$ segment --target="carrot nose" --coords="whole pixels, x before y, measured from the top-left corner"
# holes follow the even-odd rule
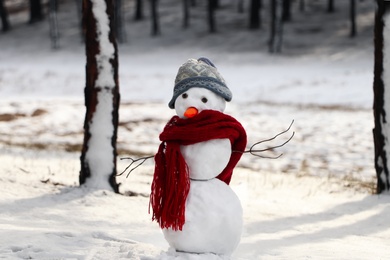
[[[198,114],[198,110],[194,107],[191,107],[187,108],[187,109],[184,114],[185,117],[190,118],[191,118]]]

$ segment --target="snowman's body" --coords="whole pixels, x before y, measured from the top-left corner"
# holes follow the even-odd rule
[[[216,178],[221,173],[228,163],[232,152],[231,144],[229,139],[215,139],[190,145],[182,145],[180,149],[188,167],[190,178],[190,188],[185,207],[185,223],[182,230],[163,229],[164,236],[168,243],[174,248],[179,251],[194,253],[212,253],[224,255],[230,255],[236,248],[240,240],[242,229],[242,209],[240,201],[232,189],[224,182]],[[192,88],[186,92],[184,97],[178,97],[175,104],[175,108],[178,115],[182,117],[188,107],[196,107],[199,112],[205,109],[210,109],[223,111],[225,107],[225,101],[214,93],[206,89],[196,88]],[[204,98],[207,98],[207,102],[204,102]]]

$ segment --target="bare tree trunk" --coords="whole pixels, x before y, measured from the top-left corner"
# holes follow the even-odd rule
[[[9,22],[8,19],[8,13],[4,5],[4,1],[2,0],[0,0],[0,15],[2,23],[2,31],[5,32],[9,30],[10,28]]]
[[[134,20],[137,21],[143,20],[144,17],[143,12],[143,0],[136,0],[136,4]]]
[[[306,11],[305,10],[305,0],[300,0],[299,3],[299,10],[302,12]]]
[[[237,8],[239,9],[237,9],[239,13],[243,13],[244,11],[244,0],[238,0],[238,3]]]
[[[116,159],[117,153],[116,148],[119,102],[120,98],[118,80],[118,61],[117,46],[113,31],[113,20],[114,8],[112,0],[83,0],[83,24],[85,29],[86,55],[87,60],[86,67],[86,77],[85,98],[86,114],[84,124],[84,140],[81,158],[81,169],[79,177],[80,184],[86,184],[88,187],[100,189],[111,189],[119,193],[119,186],[116,181]]]
[[[220,1],[218,0],[214,0],[214,7],[215,9],[219,9],[220,7]]]
[[[260,27],[260,1],[258,0],[251,0],[250,15],[250,19],[249,28],[252,29],[259,29]]]
[[[152,23],[152,33],[151,31],[152,36],[156,36],[161,34],[159,22],[158,9],[158,0],[149,0],[151,1],[151,5]]]
[[[282,18],[283,22],[287,22],[291,21],[291,0],[283,0],[283,5]]]
[[[183,19],[183,28],[185,28],[185,29],[189,27],[189,21],[190,13],[189,9],[190,5],[190,1],[188,0],[183,0],[183,14],[184,12]]]
[[[209,31],[210,33],[214,33],[216,32],[215,19],[215,12],[217,4],[217,1],[215,0],[208,0],[208,15]]]
[[[52,48],[55,49],[59,48],[59,32],[57,15],[58,7],[58,0],[50,0],[49,5],[49,12],[50,32],[50,37],[52,45]]]
[[[334,0],[328,0],[328,5],[327,12],[329,13],[333,13],[335,11],[334,6]]]
[[[350,37],[355,37],[356,35],[356,1],[354,0],[350,0],[350,18],[351,24]]]
[[[271,26],[269,42],[269,52],[273,53],[276,52],[276,53],[281,52],[283,35],[283,20],[282,18],[283,0],[270,0],[271,21],[270,26]]]
[[[43,16],[41,0],[30,0],[30,18],[29,22],[30,24],[43,20]]]
[[[389,171],[390,145],[390,99],[388,98],[390,95],[390,76],[389,78],[390,67],[389,62],[383,62],[390,59],[390,50],[388,46],[390,45],[390,33],[389,29],[384,29],[390,27],[390,15],[384,15],[390,13],[390,2],[381,0],[377,0],[378,6],[375,19],[374,40],[375,49],[374,72],[374,82],[373,86],[374,94],[374,102],[373,107],[375,126],[373,130],[375,158],[375,166],[377,177],[377,193],[380,193],[384,191],[389,191],[390,187]]]
[[[123,11],[122,0],[114,0],[115,7],[114,8],[114,24],[115,34],[118,41],[118,42],[122,43],[126,42],[126,35],[125,28],[123,20]]]

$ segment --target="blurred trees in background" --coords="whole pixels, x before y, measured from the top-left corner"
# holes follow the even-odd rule
[[[7,13],[7,11],[4,4],[4,0],[0,0],[0,16],[2,23],[2,31],[5,32],[9,30],[8,11]]]
[[[160,30],[159,15],[158,10],[158,6],[159,0],[150,0],[151,6],[151,14],[152,24],[152,28],[151,32],[152,36],[155,36],[160,35],[161,31]]]
[[[43,13],[41,0],[29,0],[30,4],[30,18],[29,23],[33,23],[41,21],[44,18]]]
[[[203,16],[204,24],[206,32],[213,33],[218,33],[224,30],[230,30],[226,27],[220,27],[224,25],[218,12],[230,9],[232,21],[238,14],[247,15],[248,25],[241,30],[265,30],[269,31],[269,37],[268,44],[270,52],[279,52],[282,50],[283,28],[284,23],[294,22],[294,15],[302,16],[307,15],[312,11],[309,7],[317,6],[321,6],[324,13],[329,13],[342,12],[345,16],[346,25],[350,27],[350,36],[353,37],[358,33],[356,19],[357,7],[359,3],[367,0],[350,0],[349,2],[343,1],[343,3],[332,0],[317,0],[316,2],[304,0],[231,0],[227,1],[213,0],[136,0],[110,0],[114,7],[114,22],[115,26],[114,31],[120,43],[124,43],[127,39],[125,25],[128,23],[133,23],[141,21],[150,20],[150,35],[155,36],[164,35],[164,26],[160,24],[160,18],[170,15],[167,6],[181,6],[182,14],[182,21],[177,21],[178,24],[182,23],[182,27],[188,30],[192,27],[191,19],[195,19],[199,20],[200,15]],[[33,23],[42,21],[45,12],[51,12],[51,0],[0,0],[0,13],[3,27],[3,31],[7,31],[10,27],[8,16],[13,14],[19,5],[29,9],[30,12],[29,23]],[[81,0],[54,0],[58,6],[62,3],[73,1],[77,7],[75,10],[80,15]],[[164,4],[164,12],[160,15],[160,8]],[[56,21],[52,20],[49,22],[55,24]],[[126,16],[131,16],[131,19],[126,19]],[[294,9],[300,12],[292,12]],[[59,46],[53,43],[53,46]],[[61,8],[57,11],[61,12]]]

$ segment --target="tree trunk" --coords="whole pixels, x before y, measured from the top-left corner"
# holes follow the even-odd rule
[[[350,18],[351,24],[350,37],[355,37],[356,35],[356,1],[354,0],[350,0]]]
[[[218,0],[214,0],[214,4],[213,2],[214,6],[214,9],[219,9],[220,7],[220,1]]]
[[[283,0],[270,0],[271,21],[270,26],[271,26],[269,44],[269,52],[273,53],[276,52],[281,52],[282,45],[283,31],[282,8],[283,10]]]
[[[86,34],[85,38],[86,46],[86,77],[85,98],[86,114],[84,124],[84,140],[81,157],[81,169],[79,177],[80,184],[84,184],[91,188],[102,189],[111,189],[119,193],[119,186],[116,181],[116,155],[117,157],[116,145],[118,121],[119,99],[120,99],[118,81],[118,61],[117,46],[113,31],[113,20],[114,8],[112,0],[83,0],[83,23]]]
[[[282,18],[283,22],[287,22],[291,21],[291,0],[283,0],[283,7]]]
[[[52,45],[52,48],[55,49],[59,48],[59,36],[58,21],[57,17],[58,5],[58,0],[50,0],[49,5],[49,9],[50,33],[50,37]]]
[[[258,0],[251,0],[250,17],[249,29],[259,29],[260,27],[260,1]]]
[[[43,16],[41,0],[30,0],[30,18],[29,22],[30,24],[43,20]]]
[[[305,10],[305,0],[300,0],[299,3],[299,10],[302,12],[306,11]]]
[[[189,27],[189,19],[190,13],[189,9],[190,5],[190,0],[183,0],[183,14],[184,12],[183,19],[183,28],[185,28],[185,29]]]
[[[334,0],[328,0],[328,5],[327,12],[329,13],[333,13],[335,9],[334,8]]]
[[[143,0],[136,0],[136,4],[134,20],[137,21],[143,20],[144,17],[143,12]]]
[[[152,33],[151,31],[152,36],[156,36],[161,34],[159,22],[158,9],[158,0],[150,0],[151,2],[151,6],[152,24]]]
[[[208,15],[209,31],[210,33],[214,33],[216,32],[215,19],[215,11],[217,4],[216,0],[208,0]]]
[[[9,22],[8,19],[8,13],[4,5],[4,1],[2,0],[0,0],[0,16],[2,23],[2,31],[4,32],[9,30],[10,28]]]
[[[243,13],[244,11],[244,0],[238,0],[238,3],[237,8],[239,9],[237,9],[239,13]]]
[[[390,92],[390,78],[389,74],[390,70],[390,62],[384,62],[390,59],[390,33],[389,29],[390,23],[390,16],[384,14],[388,14],[390,10],[390,2],[381,0],[377,0],[378,7],[375,18],[374,41],[374,82],[373,86],[374,94],[374,100],[373,109],[375,126],[373,130],[374,147],[375,155],[375,166],[377,177],[377,193],[380,193],[384,191],[389,191],[390,187],[389,172],[390,144]]]
[[[115,0],[114,15],[114,24],[116,39],[117,37],[118,42],[122,43],[126,42],[126,36],[124,24],[123,19],[123,11],[122,0]]]

